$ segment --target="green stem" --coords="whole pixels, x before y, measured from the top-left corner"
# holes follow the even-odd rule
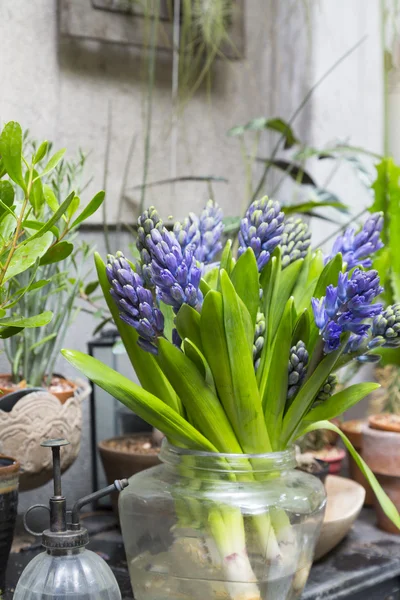
[[[140,207],[139,210],[140,214],[143,212],[145,204],[146,188],[150,156],[151,130],[152,120],[153,94],[155,78],[156,56],[156,50],[157,36],[159,17],[159,0],[156,0],[156,6],[155,17],[152,19],[150,43],[150,52],[148,66],[147,108],[146,115],[145,143],[144,150],[143,179],[143,185],[141,189]]]

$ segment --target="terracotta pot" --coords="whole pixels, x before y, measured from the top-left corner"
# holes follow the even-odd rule
[[[0,455],[0,596],[5,587],[5,580],[7,564],[13,539],[15,524],[17,515],[18,493],[18,483],[20,467],[19,463],[13,458],[4,455]]]
[[[152,440],[152,433],[137,433],[117,437],[104,440],[98,444],[98,446],[108,484],[112,484],[117,479],[128,478],[141,471],[160,464],[157,454],[127,451],[117,447],[112,447],[120,442],[129,441],[135,442],[140,439],[147,439],[150,444]],[[118,494],[116,493],[111,495],[113,508],[116,513],[118,513]]]
[[[90,394],[90,386],[84,382],[80,382],[77,392],[62,405],[57,398],[45,391],[29,393],[18,400],[8,412],[0,410],[1,452],[14,457],[21,463],[20,490],[25,491],[36,488],[50,481],[52,477],[52,466],[51,453],[40,446],[42,440],[50,438],[67,438],[71,444],[66,446],[61,456],[62,472],[66,471],[74,462],[79,452],[82,426],[82,400]]]
[[[329,474],[333,474],[337,475],[341,470],[343,460],[346,454],[342,448],[338,448],[334,446],[328,446],[319,451],[311,451],[310,453],[317,459],[325,462],[329,464]]]
[[[363,458],[374,473],[382,487],[389,497],[393,502],[398,510],[400,510],[400,433],[373,428],[365,424],[362,431]],[[375,498],[374,504],[379,527],[388,532],[400,534],[400,530],[385,516],[379,504]]]
[[[366,421],[361,419],[357,420],[351,420],[341,423],[340,427],[360,455],[362,456],[362,429]],[[350,478],[363,486],[366,491],[364,505],[367,506],[372,506],[374,503],[374,493],[369,483],[350,454],[348,452],[348,461]]]
[[[58,398],[63,405],[66,401],[66,400],[74,395],[77,389],[77,385],[76,383],[57,374],[53,374],[52,386],[42,386],[46,389],[54,396]],[[17,390],[27,388],[27,384],[26,381],[22,381],[17,384],[13,384],[11,381],[11,374],[0,374],[0,394],[5,395],[13,392]],[[67,384],[69,389],[57,391],[56,385],[59,380],[63,380],[64,383]],[[4,379],[6,379],[11,383],[8,385],[4,385]]]

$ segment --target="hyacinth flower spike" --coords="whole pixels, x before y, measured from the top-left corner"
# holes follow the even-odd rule
[[[164,317],[159,308],[155,306],[151,291],[145,288],[143,279],[138,273],[134,272],[132,268],[121,252],[117,252],[116,256],[109,255],[106,270],[107,276],[111,286],[110,292],[120,311],[120,318],[129,325],[133,326],[139,334],[138,344],[144,349],[156,355],[157,351],[156,345],[158,337],[163,336],[164,324]]]
[[[320,299],[312,298],[312,307],[315,321],[324,342],[324,353],[330,353],[340,347],[342,333],[347,331],[361,337],[366,337],[371,326],[369,323],[364,323],[365,319],[370,319],[381,314],[382,310],[382,304],[372,302],[383,290],[380,284],[378,273],[374,270],[366,271],[355,269],[351,275],[339,273],[338,286],[329,285],[326,290],[326,296]]]
[[[256,257],[258,269],[260,272],[268,262],[273,251],[279,245],[284,228],[284,214],[281,212],[279,203],[265,197],[260,200],[254,201],[247,210],[245,217],[241,220],[239,234],[238,233],[239,243],[238,256],[240,257],[248,248],[252,248]]]
[[[139,226],[138,245],[141,249],[141,256],[146,255],[146,272],[150,279],[150,285],[155,286],[158,299],[168,305],[172,306],[175,312],[185,303],[196,309],[201,308],[203,297],[199,287],[202,272],[194,256],[194,245],[189,244],[183,250],[174,233],[169,232],[151,209],[148,210],[139,219]],[[142,273],[145,267],[142,263]]]
[[[190,213],[182,222],[176,222],[174,226],[174,233],[183,251],[192,245],[194,257],[201,263],[206,265],[211,263],[215,257],[222,249],[221,236],[223,231],[222,210],[213,200],[209,200],[198,218],[194,213]]]
[[[380,237],[384,222],[383,213],[379,212],[373,214],[369,217],[360,231],[356,235],[355,228],[350,227],[340,236],[334,242],[331,255],[325,258],[325,262],[327,262],[338,253],[342,253],[343,259],[347,266],[347,271],[357,266],[361,266],[369,269],[372,265],[371,255],[375,253],[383,247]]]

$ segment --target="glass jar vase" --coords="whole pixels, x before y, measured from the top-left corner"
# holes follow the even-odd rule
[[[163,464],[134,475],[130,480],[130,484],[120,495],[119,503],[120,519],[135,600],[294,600],[299,598],[306,582],[312,562],[314,549],[323,519],[326,499],[323,484],[315,477],[296,469],[294,449],[268,454],[246,455],[197,452],[176,447],[164,441],[160,455]]]

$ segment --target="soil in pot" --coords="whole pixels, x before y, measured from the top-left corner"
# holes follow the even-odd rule
[[[343,431],[359,454],[362,456],[362,429],[366,422],[365,420],[359,419],[342,422],[340,426],[341,430]],[[348,461],[350,478],[363,486],[366,492],[364,504],[366,506],[372,506],[374,503],[374,494],[370,485],[367,480],[350,454],[348,454]]]
[[[158,456],[160,449],[159,440],[155,440],[151,432],[120,436],[103,441],[98,444],[99,451],[108,483],[111,484],[117,479],[128,478],[139,472],[154,466],[160,463]],[[111,494],[112,498],[113,509],[118,512],[118,493]]]
[[[325,462],[329,464],[329,474],[339,474],[342,466],[342,462],[346,454],[344,450],[335,446],[326,446],[320,450],[310,451],[313,456],[317,459],[321,461]]]
[[[50,386],[43,383],[43,387],[60,400],[63,405],[69,397],[74,396],[77,386],[74,382],[54,373]],[[18,383],[14,383],[10,374],[0,374],[0,392],[4,395],[20,389],[24,389],[28,387],[26,381],[22,381]]]
[[[400,417],[392,414],[383,414],[370,417],[368,424],[363,427],[363,458],[374,473],[386,493],[395,505],[398,511],[400,508],[400,433],[396,429],[400,424]],[[400,530],[386,517],[375,498],[374,504],[377,517],[378,525],[381,529],[393,533],[400,534]]]
[[[0,592],[5,589],[5,578],[8,559],[13,539],[15,524],[17,515],[18,493],[18,483],[20,464],[12,458],[0,455]]]

